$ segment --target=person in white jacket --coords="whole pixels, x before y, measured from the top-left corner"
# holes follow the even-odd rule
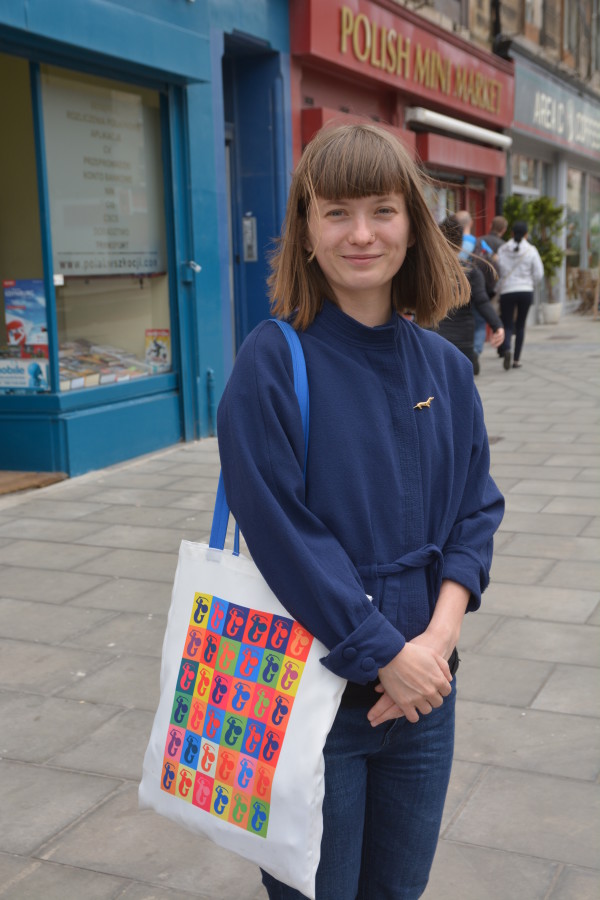
[[[505,370],[516,368],[521,367],[520,358],[524,340],[527,315],[533,300],[534,285],[541,280],[544,274],[544,267],[538,251],[527,239],[528,233],[528,226],[526,222],[516,221],[513,227],[513,237],[499,248],[497,264],[500,276],[500,312],[505,332],[504,344],[497,351],[502,358]],[[515,332],[514,361],[512,355],[511,346],[513,327]]]

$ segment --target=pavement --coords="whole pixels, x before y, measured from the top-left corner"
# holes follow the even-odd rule
[[[158,699],[160,655],[180,539],[207,540],[218,469],[216,440],[184,445],[34,491],[0,497],[0,899],[5,900],[265,900],[257,868],[136,805],[143,756]],[[425,900],[596,900],[600,895],[600,628],[600,322],[566,314],[558,325],[529,327],[521,369],[507,372],[487,345],[478,381],[492,445],[492,472],[507,498],[507,513],[497,540],[491,583],[479,613],[467,615],[460,644],[459,697],[455,761],[439,845]]]

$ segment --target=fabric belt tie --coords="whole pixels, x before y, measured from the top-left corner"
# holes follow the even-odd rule
[[[433,544],[427,544],[416,550],[411,551],[393,562],[386,564],[375,564],[357,567],[357,571],[361,578],[379,578],[401,573],[407,569],[417,569],[432,565],[435,579],[435,594],[436,600],[439,595],[442,579],[444,557],[440,548]]]

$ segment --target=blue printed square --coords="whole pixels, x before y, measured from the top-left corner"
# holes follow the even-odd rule
[[[292,632],[293,620],[282,616],[274,616],[271,625],[266,645],[268,649],[273,650],[284,655]]]
[[[240,648],[235,671],[235,677],[249,681],[256,682],[260,671],[263,658],[265,652],[262,648],[247,644],[242,644]]]
[[[180,762],[190,768],[197,769],[199,753],[200,753],[201,741],[199,736],[193,732],[187,731],[184,738],[183,745],[181,753]]]
[[[221,634],[225,625],[227,614],[229,604],[224,600],[214,595],[213,597],[207,628],[217,634]]]
[[[222,632],[223,636],[241,642],[244,634],[249,613],[249,609],[229,603],[228,610],[226,616],[224,628]]]

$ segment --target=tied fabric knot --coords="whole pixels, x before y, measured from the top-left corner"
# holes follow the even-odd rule
[[[386,564],[375,564],[357,567],[358,574],[363,578],[378,578],[396,574],[408,569],[422,568],[431,565],[433,569],[435,581],[435,597],[438,598],[441,587],[444,557],[440,548],[434,544],[427,544],[419,548],[409,552],[393,562]]]

